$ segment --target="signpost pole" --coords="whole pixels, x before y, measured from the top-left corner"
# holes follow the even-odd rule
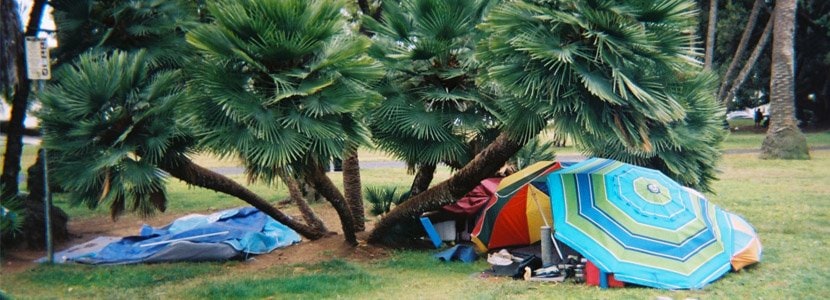
[[[27,66],[27,74],[29,79],[37,81],[38,85],[38,96],[43,91],[44,81],[51,78],[50,61],[48,49],[47,38],[28,36],[25,39]],[[51,200],[48,181],[48,162],[46,149],[41,145],[40,151],[43,167],[43,195],[46,249],[47,253],[47,260],[50,264],[54,263],[54,255],[52,229],[51,214]],[[41,124],[41,136],[43,136],[43,127]]]

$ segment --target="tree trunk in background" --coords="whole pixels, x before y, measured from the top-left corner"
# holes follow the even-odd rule
[[[705,70],[711,70],[712,68],[715,45],[715,41],[717,28],[717,20],[718,0],[710,0],[709,5],[709,11],[707,31],[706,44],[705,46],[704,67]]]
[[[410,193],[409,197],[413,197],[418,195],[427,190],[433,179],[436,168],[436,165],[432,164],[422,164],[418,166],[418,167],[410,189]]]
[[[467,193],[478,185],[480,181],[497,172],[524,144],[509,138],[507,134],[503,132],[489,145],[472,160],[449,178],[437,185],[397,206],[382,218],[370,235],[369,242],[378,243],[383,242],[383,237],[391,231],[395,224],[408,219],[418,218],[422,213],[440,208],[445,205],[452,203]]]
[[[718,101],[722,103],[726,101],[724,93],[728,90],[732,80],[732,76],[739,63],[743,60],[744,54],[748,46],[751,35],[757,23],[758,16],[761,8],[764,4],[763,0],[756,0],[751,11],[737,48],[729,65],[722,78],[720,87],[717,96]]]
[[[24,47],[24,37],[19,34],[14,38],[18,47],[11,49],[15,54],[17,66],[17,83],[14,88],[14,93],[12,101],[12,107],[4,157],[3,171],[0,177],[0,183],[4,184],[4,189],[2,193],[4,197],[16,195],[19,191],[18,177],[20,173],[21,168],[20,164],[23,144],[22,139],[25,128],[24,124],[28,105],[28,100],[31,88],[31,82],[27,77],[25,62]],[[39,30],[42,16],[46,2],[45,0],[35,0],[33,4],[29,20],[25,34],[27,36],[36,36]],[[4,49],[1,51],[8,51],[8,49]]]
[[[281,179],[288,189],[290,198],[297,206],[307,224],[314,228],[318,228],[323,231],[329,232],[322,220],[313,211],[306,200],[303,196],[298,180],[286,174],[280,174]]]
[[[222,175],[197,165],[188,159],[179,164],[173,165],[160,166],[160,168],[169,173],[174,177],[192,185],[205,188],[230,195],[238,198],[248,203],[276,220],[293,229],[303,236],[311,240],[316,240],[328,234],[328,230],[324,228],[317,228],[301,223],[294,219],[286,215],[263,199],[243,186],[232,180]]]
[[[344,191],[344,195],[352,214],[355,224],[355,231],[360,232],[365,231],[365,215],[362,191],[362,185],[360,173],[359,159],[357,150],[357,146],[349,146],[346,151],[345,156],[342,162],[342,170]]]
[[[778,0],[775,5],[774,12],[775,20],[773,40],[770,94],[770,125],[765,139],[762,144],[760,158],[765,159],[810,159],[809,153],[805,137],[797,126],[795,116],[795,89],[794,74],[795,52],[794,43],[796,0]]]
[[[18,7],[16,1],[8,1],[4,0],[0,2],[0,49],[4,49],[0,53],[0,91],[4,99],[11,99],[12,86],[16,83],[17,51],[6,51],[23,46],[17,44],[21,29],[20,19],[18,15]]]
[[[310,168],[309,172],[305,177],[327,201],[329,201],[336,211],[339,217],[346,242],[353,246],[357,245],[355,226],[355,219],[352,215],[350,208],[346,202],[345,198],[331,180],[322,169],[315,165]]]
[[[762,34],[752,53],[737,76],[734,83],[722,100],[722,102],[726,102],[733,98],[748,76],[769,41],[774,23],[775,16],[772,16],[768,21]]]

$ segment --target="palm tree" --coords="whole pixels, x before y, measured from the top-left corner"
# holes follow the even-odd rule
[[[383,3],[380,21],[364,16],[364,26],[373,36],[374,45],[370,53],[387,67],[387,74],[382,91],[386,98],[381,105],[373,110],[370,122],[377,145],[409,164],[410,168],[418,170],[409,193],[413,196],[428,188],[437,164],[442,163],[458,168],[471,160],[475,154],[495,137],[499,123],[493,97],[476,86],[475,80],[478,64],[473,58],[475,43],[480,39],[480,32],[474,28],[481,20],[491,1],[485,0],[408,0],[404,1],[387,1]]]
[[[379,242],[395,223],[449,203],[471,189],[495,166],[500,166],[550,122],[556,134],[567,134],[589,150],[598,153],[610,146],[615,146],[625,160],[656,167],[688,184],[705,188],[714,176],[714,164],[719,151],[713,151],[724,134],[718,127],[722,119],[712,107],[716,107],[711,75],[701,74],[700,54],[692,48],[696,23],[694,2],[681,0],[639,1],[539,1],[508,1],[493,8],[480,26],[487,36],[476,47],[476,60],[484,64],[485,72],[479,72],[479,82],[499,94],[500,105],[504,110],[505,129],[498,138],[451,178],[397,207],[377,224],[369,240]],[[679,174],[695,163],[701,169],[685,177]],[[691,137],[704,136],[682,144],[679,139]],[[693,155],[692,163],[686,163],[684,155]],[[699,99],[693,97],[702,94],[710,95]],[[693,109],[709,109],[698,113]]]
[[[282,213],[263,199],[232,180],[196,165],[187,158],[194,145],[192,134],[186,125],[179,122],[176,106],[186,97],[179,70],[154,70],[149,66],[158,65],[148,60],[144,52],[140,51],[134,55],[116,51],[112,55],[87,53],[80,56],[75,64],[59,69],[55,74],[55,81],[41,96],[43,107],[38,114],[45,132],[43,144],[50,154],[51,179],[67,190],[73,203],[86,205],[91,208],[102,206],[109,207],[114,218],[129,208],[145,215],[166,208],[165,172],[190,184],[235,196],[249,203],[308,238],[318,238],[327,233],[316,227],[303,224]]]
[[[196,9],[188,1],[146,1],[142,2],[120,1],[93,1],[57,0],[53,2],[61,47],[57,52],[59,63],[72,61],[78,53],[87,51],[106,53],[114,50],[129,51],[142,51],[145,63],[150,64],[150,74],[163,70],[176,70],[188,60],[192,53],[184,38],[184,32],[195,26]],[[258,195],[232,180],[195,164],[187,158],[188,153],[195,150],[193,136],[184,136],[173,141],[176,145],[163,150],[162,159],[156,167],[187,183],[227,194],[243,200],[310,239],[316,239],[329,233],[302,198],[291,192],[292,198],[297,204],[306,220],[306,224],[290,218]],[[87,112],[78,112],[78,118],[83,118],[96,109],[110,109],[124,104],[113,101],[95,104],[105,106],[101,108],[90,106]],[[157,116],[150,115],[146,120],[157,120],[170,123],[171,115]],[[126,121],[123,126],[147,126],[147,123],[128,125]],[[123,85],[125,89],[140,88]],[[182,130],[183,134],[190,135],[189,131]],[[98,151],[107,151],[112,149],[102,148]],[[161,179],[167,175],[157,174]],[[76,101],[91,101],[81,98]],[[94,171],[89,176],[98,176]],[[150,204],[143,207],[153,208]],[[65,113],[58,107],[59,112]]]
[[[195,126],[201,146],[220,155],[237,155],[242,159],[251,178],[270,181],[285,173],[302,174],[333,206],[339,215],[346,241],[356,245],[355,220],[342,194],[325,174],[321,166],[332,157],[341,158],[348,143],[369,143],[369,130],[354,114],[370,103],[381,98],[370,86],[384,75],[381,66],[364,53],[371,44],[368,39],[348,30],[341,12],[343,1],[263,0],[232,1],[224,0],[208,4],[208,9],[216,22],[189,32],[187,38],[201,56],[188,70],[193,79],[189,83],[195,97],[188,102],[189,120]]]
[[[761,158],[768,159],[810,159],[809,153],[805,137],[797,126],[795,116],[795,87],[794,78],[795,60],[794,35],[796,4],[796,0],[780,0],[775,2],[774,17],[772,60],[770,91],[770,125],[761,149]]]

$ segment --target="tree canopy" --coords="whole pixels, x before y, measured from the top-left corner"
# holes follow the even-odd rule
[[[675,0],[651,1],[597,1],[512,1],[495,7],[482,25],[487,37],[478,47],[478,60],[486,63],[486,72],[482,73],[482,81],[489,83],[494,90],[502,91],[512,96],[509,115],[515,119],[506,123],[519,135],[532,136],[550,122],[556,132],[568,133],[591,154],[658,168],[687,185],[707,189],[714,176],[714,163],[719,155],[717,145],[724,135],[719,125],[722,120],[711,92],[714,78],[702,70],[698,49],[694,48],[696,19],[694,2]]]

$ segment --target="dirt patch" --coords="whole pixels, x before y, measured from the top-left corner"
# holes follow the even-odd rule
[[[298,244],[276,250],[270,253],[256,256],[240,265],[243,270],[259,270],[282,264],[312,263],[335,258],[340,258],[351,261],[362,262],[370,261],[386,257],[389,253],[388,249],[364,243],[369,231],[373,228],[374,222],[370,221],[366,223],[367,231],[356,234],[360,242],[358,246],[352,246],[346,243],[343,237],[338,216],[330,205],[316,205],[313,209],[335,235],[328,236],[314,241],[304,240]],[[108,217],[104,217],[70,221],[68,225],[71,237],[68,241],[55,246],[56,252],[88,241],[100,236],[122,236],[137,235],[143,223],[159,228],[186,214],[160,214],[153,217],[143,219],[136,216],[125,216],[114,222]],[[16,249],[5,250],[4,256],[0,262],[0,273],[7,274],[21,272],[36,267],[34,260],[45,256],[45,250]],[[208,214],[214,211],[194,212],[195,213]],[[291,213],[290,209],[285,213]]]

